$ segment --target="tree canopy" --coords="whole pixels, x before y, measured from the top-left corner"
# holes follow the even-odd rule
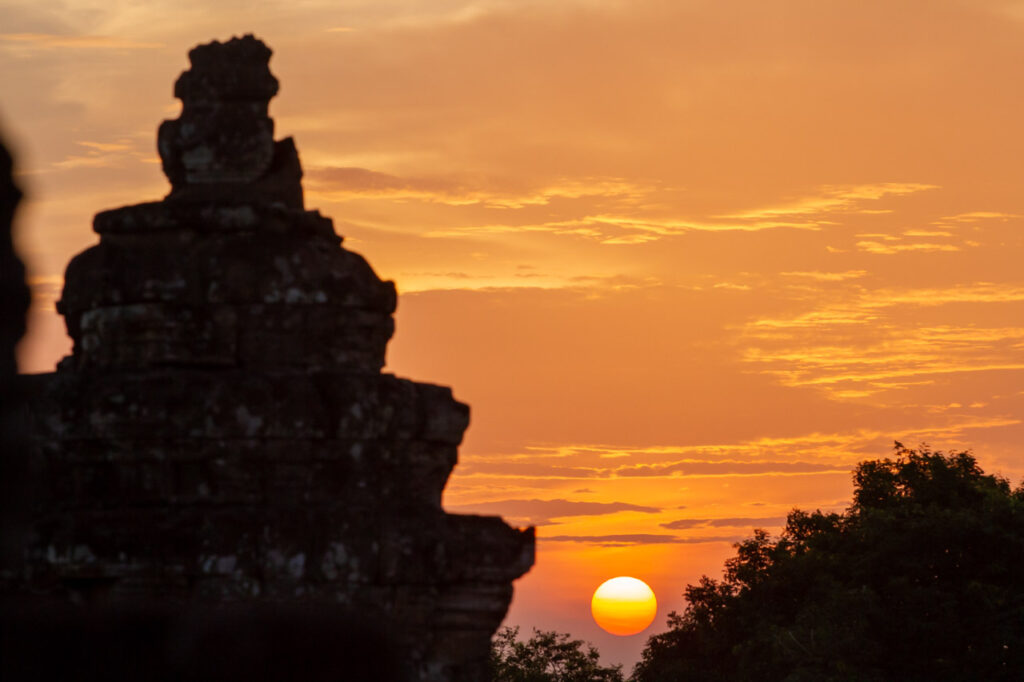
[[[500,629],[492,640],[491,653],[492,680],[496,682],[623,682],[621,666],[604,667],[599,664],[599,652],[588,643],[583,651],[584,642],[580,640],[571,640],[568,634],[534,629],[532,637],[526,642],[518,640],[519,627],[505,627]]]
[[[802,682],[837,680],[1024,680],[1024,486],[1013,489],[1005,479],[983,473],[971,454],[932,452],[925,445],[915,450],[897,443],[895,457],[860,463],[854,474],[854,503],[843,513],[791,511],[781,537],[774,541],[763,529],[739,544],[720,581],[706,577],[684,589],[688,605],[683,614],[670,613],[668,631],[650,638],[632,677],[638,682],[742,680]]]

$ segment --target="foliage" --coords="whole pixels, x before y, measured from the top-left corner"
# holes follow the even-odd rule
[[[492,679],[496,682],[623,682],[621,666],[603,667],[599,664],[599,653],[593,646],[586,644],[587,650],[583,651],[584,642],[570,639],[567,633],[533,630],[533,636],[526,642],[518,640],[519,627],[505,627],[500,629],[492,640],[491,653]]]
[[[1024,680],[1024,485],[1014,490],[1001,478],[984,474],[971,454],[931,452],[925,445],[914,451],[897,442],[895,458],[861,463],[856,469],[854,502],[843,514],[791,511],[781,537],[774,541],[762,530],[737,545],[736,556],[727,561],[722,580],[704,578],[684,590],[688,605],[684,614],[670,613],[668,631],[650,638],[632,677],[638,682],[742,680],[802,682],[836,680]]]

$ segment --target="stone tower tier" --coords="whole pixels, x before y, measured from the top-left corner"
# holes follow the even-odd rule
[[[316,212],[292,209],[276,204],[168,201],[126,207],[98,214],[93,225],[101,238],[100,243],[75,257],[67,268],[65,293],[58,304],[76,348],[68,362],[82,368],[118,368],[193,365],[232,367],[322,366],[377,373],[384,365],[386,345],[392,334],[396,297],[393,283],[380,281],[362,256],[343,249],[329,219]]]

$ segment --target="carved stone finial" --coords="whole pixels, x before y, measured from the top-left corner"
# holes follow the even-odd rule
[[[294,145],[290,139],[274,143],[274,122],[268,115],[269,100],[278,92],[278,81],[270,72],[268,65],[272,51],[261,41],[249,35],[222,43],[215,41],[190,50],[191,69],[182,73],[175,85],[174,93],[184,104],[179,119],[165,121],[158,132],[158,147],[164,171],[172,185],[171,198],[204,200],[234,195],[247,200],[256,197],[301,208],[301,171]]]
[[[189,53],[192,69],[181,74],[175,85],[175,96],[182,100],[187,108],[200,108],[214,102],[262,102],[264,108],[262,114],[266,115],[265,105],[278,91],[278,81],[267,68],[273,51],[250,33],[240,38],[235,37],[223,44],[217,41],[195,47]]]

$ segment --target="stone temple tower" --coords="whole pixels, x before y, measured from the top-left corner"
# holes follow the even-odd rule
[[[512,583],[533,565],[534,529],[516,530],[497,517],[451,515],[441,509],[441,495],[468,421],[468,407],[454,400],[449,389],[381,374],[396,301],[394,285],[380,280],[362,257],[341,247],[330,220],[304,208],[299,158],[292,139],[275,141],[267,104],[279,87],[268,67],[271,50],[251,36],[196,47],[174,89],[184,111],[159,129],[159,153],[173,189],[164,200],[100,212],[93,225],[101,241],[70,261],[60,307],[75,348],[54,373],[34,379],[36,427],[43,472],[29,562],[33,590],[93,604],[156,598],[163,603],[195,603],[328,601],[383,620],[405,645],[416,680],[483,680],[489,638],[503,619],[512,595]]]

